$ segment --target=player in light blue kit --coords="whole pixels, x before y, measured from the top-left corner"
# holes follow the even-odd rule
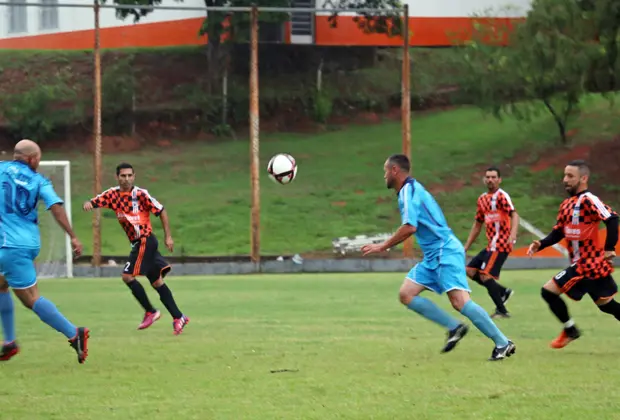
[[[410,161],[405,155],[392,155],[386,161],[384,166],[387,188],[397,190],[399,207],[402,219],[402,225],[393,236],[382,244],[367,245],[361,248],[364,255],[381,252],[394,247],[413,234],[424,254],[423,260],[410,270],[399,292],[400,300],[403,305],[448,330],[448,337],[442,352],[450,352],[466,334],[468,330],[467,326],[451,316],[429,300],[419,296],[426,288],[438,294],[446,292],[453,307],[472,321],[475,326],[496,344],[489,361],[501,360],[514,354],[516,350],[514,343],[506,338],[494,323],[485,310],[471,300],[466,273],[464,247],[449,227],[441,209],[432,196],[424,187],[410,176]]]
[[[40,234],[38,224],[37,205],[40,199],[70,237],[75,254],[79,256],[83,247],[72,230],[63,206],[63,201],[55,192],[51,182],[37,172],[41,158],[41,151],[37,144],[29,140],[22,140],[15,145],[13,161],[0,162],[0,182],[2,189],[0,196],[0,273],[0,319],[2,324],[4,341],[0,353],[0,361],[7,361],[19,352],[15,334],[13,302],[9,290],[9,286],[25,306],[37,314],[41,320],[67,337],[71,346],[77,353],[79,363],[84,363],[88,354],[87,343],[90,332],[87,328],[78,328],[68,321],[58,310],[54,304],[39,294],[34,261],[40,250]]]

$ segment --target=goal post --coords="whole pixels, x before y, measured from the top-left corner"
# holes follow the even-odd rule
[[[41,234],[41,251],[37,259],[37,275],[41,278],[73,278],[73,252],[70,238],[56,222],[51,214],[45,211],[44,204],[40,202],[39,217],[39,222]],[[62,160],[40,161],[39,172],[51,181],[56,192],[63,200],[68,219],[72,226],[71,170],[70,161]]]

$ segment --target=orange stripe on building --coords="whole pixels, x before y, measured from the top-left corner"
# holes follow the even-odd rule
[[[192,45],[204,45],[207,41],[206,36],[199,36],[198,32],[203,22],[203,17],[102,28],[100,32],[101,48],[156,47]],[[410,46],[452,46],[455,39],[463,39],[472,35],[474,18],[458,17],[448,18],[444,17],[428,18],[414,17],[409,19]],[[315,16],[315,44],[326,46],[348,45],[353,46],[392,46],[403,45],[401,36],[390,37],[380,34],[365,34],[358,27],[352,16],[339,16],[337,28],[331,28],[328,20],[329,16]],[[94,44],[94,30],[75,31],[0,39],[0,49],[92,49]],[[290,24],[284,24],[285,42],[290,42]],[[500,25],[505,24],[509,25],[518,19],[507,19],[495,19]]]

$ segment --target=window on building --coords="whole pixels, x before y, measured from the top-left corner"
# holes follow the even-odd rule
[[[40,30],[51,30],[58,29],[59,25],[58,20],[58,6],[57,8],[58,0],[41,0],[47,6],[42,6],[40,10],[40,14],[39,27]]]
[[[12,4],[9,6],[8,21],[8,33],[24,33],[28,31],[27,13],[26,0],[8,0]]]

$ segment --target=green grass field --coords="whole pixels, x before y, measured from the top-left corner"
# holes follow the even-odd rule
[[[261,152],[262,252],[268,254],[305,252],[330,249],[332,238],[392,231],[399,223],[397,206],[392,192],[385,189],[382,168],[385,157],[401,150],[400,122],[386,122],[378,125],[358,126],[312,135],[279,133],[261,135]],[[175,255],[249,254],[250,193],[249,150],[247,139],[221,142],[174,142],[170,148],[151,146],[139,152],[104,156],[104,187],[114,185],[114,167],[121,161],[129,161],[135,165],[138,185],[147,189],[168,208],[177,245]],[[472,221],[476,198],[484,189],[483,184],[471,185],[471,177],[483,165],[502,163],[517,153],[530,152],[534,159],[537,152],[547,150],[557,142],[557,131],[552,121],[544,116],[528,124],[507,120],[502,123],[489,117],[485,118],[477,109],[463,108],[452,111],[413,116],[412,124],[413,175],[428,186],[464,179],[466,186],[458,191],[436,194],[450,224],[461,239],[465,240]],[[550,228],[563,195],[548,192],[561,181],[555,170],[531,174],[526,164],[514,168],[514,174],[505,178],[504,186],[511,194],[520,214],[542,229]],[[44,159],[67,159],[72,161],[73,218],[77,231],[85,245],[85,253],[92,252],[92,215],[81,212],[81,205],[92,193],[92,156],[76,152],[45,152]],[[579,130],[573,139],[575,143],[611,138],[620,131],[618,111],[594,96],[584,107],[585,114],[572,125]],[[288,152],[297,158],[299,165],[298,177],[293,184],[286,186],[275,185],[267,177],[266,166],[270,157],[277,152]],[[103,212],[103,254],[123,255],[128,252],[128,243],[112,212]],[[161,232],[159,221],[155,221],[157,232]]]
[[[620,378],[614,373],[620,341],[617,321],[597,311],[590,301],[568,304],[583,333],[582,338],[559,352],[547,346],[561,329],[539,296],[540,286],[554,273],[547,271],[504,272],[503,281],[517,292],[508,305],[514,317],[500,322],[501,327],[517,345],[517,355],[500,363],[486,362],[493,345],[474,328],[452,354],[438,354],[445,337],[442,330],[401,307],[396,296],[404,274],[299,275],[226,277],[172,278],[169,282],[182,309],[192,318],[183,335],[173,336],[168,314],[147,331],[135,331],[142,314],[127,289],[119,280],[95,279],[51,280],[39,283],[43,294],[55,302],[69,318],[92,329],[89,358],[85,365],[78,365],[74,353],[62,337],[20,306],[17,312],[18,335],[23,352],[0,368],[2,380],[0,419],[375,419],[546,419],[617,419],[620,406],[614,390],[620,387]],[[475,284],[473,297],[487,309],[492,307],[487,294]],[[447,298],[427,295],[448,309]]]

